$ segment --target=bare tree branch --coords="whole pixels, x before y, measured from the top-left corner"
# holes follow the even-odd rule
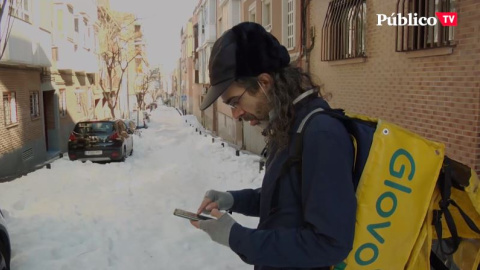
[[[100,84],[110,110],[112,117],[115,118],[115,109],[119,102],[119,96],[123,81],[123,77],[128,68],[129,64],[133,61],[138,54],[133,48],[134,36],[133,34],[134,30],[131,26],[135,23],[136,19],[133,14],[113,12],[103,7],[99,8],[99,18],[100,26],[99,31],[100,41],[100,57],[102,61],[101,83]],[[107,84],[104,83],[106,79]]]

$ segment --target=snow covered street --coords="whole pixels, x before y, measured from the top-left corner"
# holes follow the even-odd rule
[[[213,242],[206,233],[196,229],[186,220],[172,215],[175,208],[196,211],[207,189],[230,190],[260,187],[263,173],[259,173],[258,156],[245,154],[235,155],[235,149],[228,146],[223,147],[218,140],[213,143],[210,136],[199,135],[191,125],[198,125],[194,116],[180,116],[174,108],[161,106],[152,112],[148,130],[143,128],[141,137],[134,135],[134,154],[124,162],[101,164],[68,160],[68,154],[52,163],[50,169],[44,168],[13,181],[0,184],[0,207],[6,216],[13,251],[11,266],[12,270],[129,269],[141,270],[154,269],[250,269],[254,267],[244,263],[229,249]],[[234,214],[234,218],[241,224],[248,227],[256,227],[257,219]]]

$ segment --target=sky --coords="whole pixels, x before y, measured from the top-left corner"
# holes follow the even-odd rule
[[[52,162],[51,169],[43,168],[13,181],[0,184],[0,207],[5,215],[13,249],[11,269],[32,270],[44,269],[53,270],[82,270],[95,269],[136,270],[167,269],[244,270],[254,268],[245,263],[229,248],[211,241],[207,234],[195,228],[187,220],[172,215],[175,208],[196,211],[207,189],[228,190],[260,187],[264,171],[259,172],[259,156],[246,153],[235,156],[235,149],[227,145],[223,147],[218,139],[212,143],[212,137],[195,131],[203,129],[193,116],[181,116],[174,108],[159,106],[152,114],[148,129],[141,129],[141,136],[134,135],[134,154],[123,163],[94,164],[90,162],[70,161],[67,156]],[[234,213],[233,218],[243,226],[255,228],[259,220]]]
[[[157,1],[153,0],[110,0],[111,8],[115,10],[133,13],[140,19],[144,33],[148,55],[147,56],[151,64],[156,65],[162,65],[165,71],[171,71],[175,68],[176,62],[180,56],[180,33],[183,26],[184,28],[188,21],[193,15],[194,9],[200,0],[161,0]]]

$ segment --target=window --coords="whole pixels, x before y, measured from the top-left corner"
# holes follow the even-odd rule
[[[74,30],[77,34],[79,31],[79,20],[78,18],[74,18]]]
[[[200,74],[199,83],[202,83],[200,84],[206,83],[205,80],[205,73],[204,56],[205,52],[203,49],[199,54],[199,58]]]
[[[89,87],[89,89],[87,91],[88,94],[87,99],[87,103],[88,109],[92,109],[93,107],[94,98],[93,93],[91,87]]]
[[[81,95],[80,93],[76,93],[76,98],[77,112],[81,112],[81,106],[82,108],[81,99]]]
[[[221,35],[222,35],[224,30],[223,29],[222,17],[221,16],[218,20],[218,34]]]
[[[454,27],[450,26],[443,26],[437,19],[437,23],[435,25],[401,26],[396,26],[396,51],[399,52],[413,51],[417,50],[450,46],[454,44]],[[401,14],[401,17],[405,17],[410,16],[407,14],[417,14],[416,18],[435,17],[437,12],[456,12],[456,0],[398,0],[397,5],[397,14]]]
[[[57,11],[57,28],[59,32],[63,32],[64,31],[63,22],[64,22],[63,15],[63,10],[59,9]]]
[[[295,8],[295,1],[291,0],[283,0],[282,13],[283,11],[283,42],[284,44],[289,50],[294,49],[295,45],[295,18],[294,14]]]
[[[341,60],[360,57],[365,57],[365,43],[366,21],[366,0],[332,0],[329,4],[322,30],[322,42],[321,61],[328,61]]]
[[[74,26],[75,22],[74,13],[73,7],[69,6],[67,6],[68,12],[66,24],[67,36],[68,38],[73,39],[74,35],[75,28]]]
[[[10,15],[19,19],[23,20],[27,22],[30,22],[31,16],[30,12],[31,8],[30,0],[13,0],[11,3],[10,11]]]
[[[90,29],[88,25],[88,20],[85,18],[83,18],[83,41],[82,39],[83,43],[84,48],[90,49]]]
[[[218,22],[219,32],[218,30],[219,35],[222,35],[225,31],[226,30],[231,27],[229,24],[234,23],[232,20],[236,16],[230,17],[234,14],[229,14],[229,11],[230,9],[228,5],[223,5],[219,7],[218,7],[220,14],[219,12],[218,18]]]
[[[252,22],[256,22],[256,9],[255,4],[257,3],[253,3],[249,8],[248,15],[248,21]]]
[[[208,67],[209,61],[211,55],[210,55],[212,48],[212,46],[210,46],[206,48],[205,63],[205,81],[208,85],[210,82],[209,71]]]
[[[262,5],[262,25],[265,27],[267,31],[270,31],[272,26],[271,21],[271,4],[270,0],[263,0]]]
[[[4,118],[5,124],[6,126],[18,123],[17,113],[17,109],[15,92],[6,92],[8,93],[3,93],[3,100]]]
[[[58,47],[52,47],[52,60],[56,62],[57,61],[59,61],[59,58]]]
[[[83,110],[83,104],[82,97],[84,90],[82,89],[78,89],[78,87],[75,91],[76,101],[76,108],[78,113],[81,113]]]
[[[32,119],[40,117],[39,102],[39,92],[37,91],[32,91],[34,92],[30,92],[30,114]]]
[[[61,117],[67,116],[66,115],[66,91],[65,89],[61,89],[59,92],[59,112]]]
[[[39,20],[41,28],[50,32],[52,29],[52,17],[53,15],[52,10],[53,10],[51,5],[41,4],[40,5],[40,9],[39,16],[40,20]]]

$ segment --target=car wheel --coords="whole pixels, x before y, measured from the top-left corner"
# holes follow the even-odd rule
[[[7,254],[7,250],[5,246],[4,248],[4,242],[3,244],[0,240],[0,270],[8,270],[10,269],[9,266],[10,261],[9,254]]]
[[[126,151],[126,146],[124,146],[123,149],[122,154],[122,158],[119,160],[122,162],[124,162],[126,158],[126,154],[127,156]]]

